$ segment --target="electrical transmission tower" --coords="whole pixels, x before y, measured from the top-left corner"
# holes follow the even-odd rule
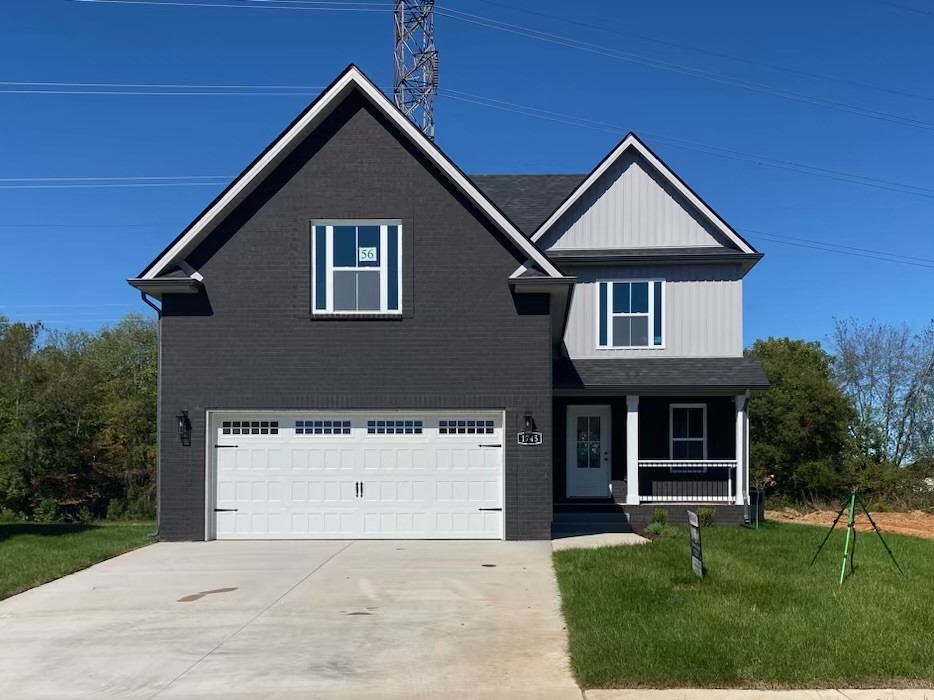
[[[434,139],[434,119],[433,106],[438,80],[437,76],[438,56],[434,41],[434,0],[396,0],[394,14],[395,49],[394,54],[394,100],[397,107],[413,121],[430,139]]]

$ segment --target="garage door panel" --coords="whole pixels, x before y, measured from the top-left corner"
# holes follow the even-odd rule
[[[321,414],[279,415],[270,417],[227,414],[215,419],[215,428],[228,422],[252,426],[238,435],[217,431],[218,444],[237,442],[233,449],[216,449],[215,506],[223,511],[216,514],[216,534],[218,538],[329,537],[500,538],[502,534],[501,500],[503,479],[502,416],[488,413],[462,418],[444,414],[382,415],[376,412],[325,416]],[[266,422],[276,430],[258,434],[252,431]]]

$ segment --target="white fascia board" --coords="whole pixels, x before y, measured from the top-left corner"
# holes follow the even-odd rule
[[[189,264],[184,260],[179,260],[178,263],[179,268],[186,274],[191,278],[199,282],[203,282],[203,276]]]
[[[539,227],[531,237],[532,242],[540,240],[556,223],[603,175],[626,151],[632,148],[645,158],[677,191],[720,231],[742,251],[746,253],[757,253],[739,235],[702,200],[666,165],[631,132],[591,173],[563,203]],[[512,278],[520,275],[526,270],[526,266],[522,266],[513,273]]]
[[[279,164],[324,118],[328,116],[350,90],[357,88],[378,108],[472,201],[533,261],[551,277],[561,277],[562,273],[499,210],[472,182],[463,172],[400,111],[388,99],[356,66],[351,66],[251,167],[235,180],[225,193],[200,217],[189,227],[188,231],[145,271],[141,278],[151,279],[182,257],[196,245]]]

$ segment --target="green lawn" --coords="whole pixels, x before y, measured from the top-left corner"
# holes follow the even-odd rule
[[[557,552],[554,559],[569,634],[572,667],[582,687],[881,687],[926,685],[934,681],[934,541],[886,534],[886,539],[906,574],[901,578],[874,533],[859,533],[855,574],[841,587],[838,583],[844,535],[839,526],[812,569],[807,564],[826,530],[805,525],[771,524],[758,532],[729,526],[702,530],[707,577],[700,581],[691,572],[687,529],[645,545]]]
[[[110,523],[94,525],[35,524],[25,523],[0,523],[0,600],[33,587],[87,567],[103,560],[147,544],[147,534],[153,530],[153,523]]]

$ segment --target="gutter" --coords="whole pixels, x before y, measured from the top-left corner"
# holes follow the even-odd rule
[[[143,301],[157,313],[157,401],[156,420],[157,424],[156,475],[156,530],[146,535],[150,541],[159,541],[161,526],[161,425],[162,389],[162,325],[162,309],[152,302],[145,291],[140,291],[141,297]]]

